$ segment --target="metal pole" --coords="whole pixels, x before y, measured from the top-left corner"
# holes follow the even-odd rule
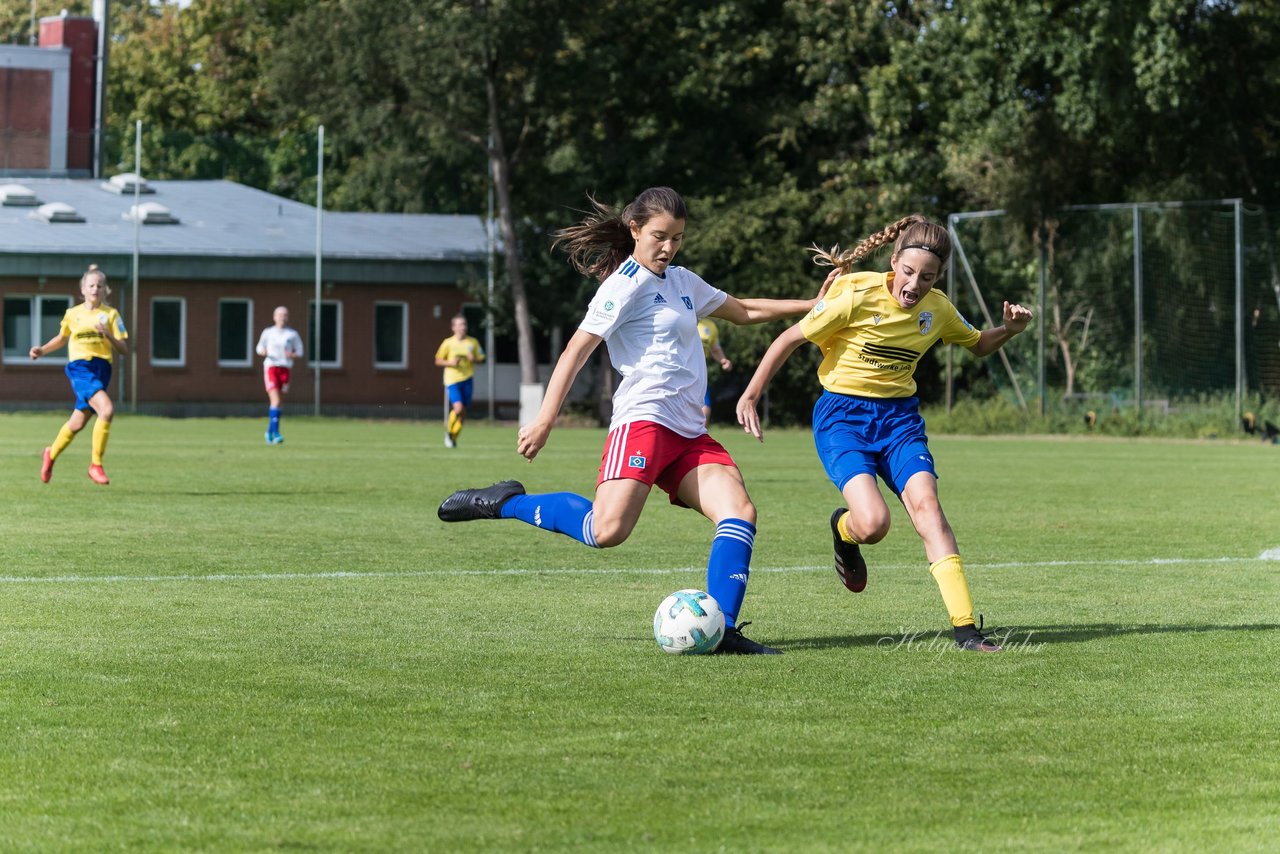
[[[953,371],[953,349],[950,345],[945,348],[946,357],[945,368],[946,381],[945,386],[945,411],[950,415],[953,405],[953,386],[954,382]],[[955,299],[955,253],[953,252],[948,256],[947,269],[947,295],[954,305]],[[954,214],[949,217],[949,231],[953,245],[959,245],[958,234],[955,227],[959,219]]]
[[[104,130],[105,93],[109,43],[110,15],[110,0],[93,0],[93,16],[97,23],[97,48],[95,62],[96,71],[95,90],[93,155],[92,176],[98,178],[102,177],[104,150],[103,138]]]
[[[141,215],[139,210],[140,204],[142,125],[141,120],[136,120],[135,129],[135,151],[133,228],[132,281],[131,306],[131,322],[136,330],[140,327],[139,312],[139,281],[140,233]],[[138,349],[141,342],[135,342],[133,355],[130,359],[130,410],[136,413],[138,404],[138,363],[140,356]],[[149,328],[148,340],[154,340],[154,331]]]
[[[493,305],[494,300],[496,252],[494,209],[494,189],[492,159],[488,158],[489,167],[488,172],[489,177],[486,226],[487,240],[487,290],[485,347],[488,384],[488,411],[490,422],[496,419],[496,370],[494,349],[495,345]],[[489,149],[493,146],[492,136],[489,137]]]
[[[321,349],[322,335],[321,322],[323,211],[324,128],[321,124],[318,129],[317,156],[317,183],[315,251],[314,337],[311,358],[314,375],[314,415],[320,416],[321,386]]]
[[[1236,303],[1235,326],[1236,385],[1235,392],[1236,414],[1236,423],[1240,425],[1242,417],[1246,380],[1244,354],[1244,296],[1243,273],[1243,220],[1242,199],[1235,199],[1233,203],[1235,240],[1234,245],[1234,257],[1235,299]]]
[[[1046,372],[1047,352],[1046,330],[1047,318],[1047,248],[1048,232],[1044,217],[1042,214],[1039,228],[1040,244],[1039,250],[1038,314],[1038,379],[1040,402],[1040,414],[1043,419],[1047,414],[1047,381]]]
[[[1143,268],[1141,208],[1135,205],[1132,210],[1133,224],[1134,290],[1135,370],[1134,394],[1135,414],[1140,424],[1142,420],[1144,392],[1143,387]]]

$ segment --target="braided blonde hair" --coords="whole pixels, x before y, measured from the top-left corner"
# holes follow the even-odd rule
[[[838,244],[825,250],[815,244],[811,248],[815,265],[836,267],[842,275],[851,272],[854,264],[890,242],[894,242],[894,254],[898,254],[906,248],[919,248],[929,252],[939,259],[944,267],[951,253],[951,241],[947,229],[919,214],[913,214],[899,220],[861,241],[854,249],[841,251]]]

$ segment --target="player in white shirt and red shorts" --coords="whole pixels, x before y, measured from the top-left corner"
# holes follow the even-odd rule
[[[700,318],[712,315],[742,325],[807,313],[827,289],[811,300],[738,299],[712,286],[691,271],[671,265],[684,240],[687,211],[683,199],[669,187],[647,189],[620,213],[591,199],[596,211],[577,225],[557,232],[556,246],[564,246],[575,269],[602,282],[579,327],[556,364],[537,417],[519,431],[517,451],[531,462],[546,442],[577,374],[600,343],[606,341],[611,362],[624,378],[613,398],[613,413],[593,501],[575,493],[528,494],[517,480],[453,493],[441,504],[437,515],[446,522],[512,518],[569,536],[590,547],[603,548],[622,544],[634,529],[653,485],[667,492],[673,504],[693,508],[716,524],[707,569],[707,591],[717,600],[726,618],[726,633],[719,652],[774,655],[780,651],[746,639],[736,621],[745,593],[755,533],[756,512],[739,471],[727,451],[707,434],[702,407],[708,375],[697,325]]]
[[[289,312],[285,306],[278,306],[273,313],[273,325],[263,330],[256,348],[258,355],[264,358],[264,384],[269,400],[269,421],[265,439],[268,444],[280,444],[284,441],[280,433],[280,409],[282,395],[288,391],[293,360],[303,355],[303,344],[298,332],[288,326]]]

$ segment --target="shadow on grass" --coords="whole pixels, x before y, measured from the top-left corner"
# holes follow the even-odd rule
[[[1009,650],[1038,648],[1047,644],[1082,643],[1126,635],[1191,634],[1221,632],[1270,632],[1280,630],[1280,624],[1272,623],[1224,625],[1146,624],[1101,624],[1060,625],[984,627],[983,632]],[[777,644],[784,650],[845,648],[870,646],[886,649],[925,649],[951,646],[952,633],[949,629],[902,627],[894,631],[868,634],[803,638]]]

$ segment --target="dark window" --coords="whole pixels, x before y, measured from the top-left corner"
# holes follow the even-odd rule
[[[152,300],[151,347],[151,359],[154,364],[179,366],[185,363],[184,343],[185,339],[185,301],[181,298],[156,298]]]
[[[374,333],[375,367],[390,368],[407,368],[406,338],[408,305],[401,302],[375,304]]]
[[[5,361],[28,361],[31,346],[40,345],[58,335],[64,313],[74,304],[71,298],[60,296],[6,296],[3,303],[3,357]],[[56,362],[65,361],[66,353],[65,348],[45,357]]]
[[[252,364],[251,317],[252,304],[250,300],[223,300],[219,302],[218,335],[218,362],[226,366],[246,366]]]
[[[321,335],[319,341],[319,348],[316,347],[315,310],[315,302],[310,302],[308,308],[308,336],[307,346],[310,352],[319,354],[314,362],[323,367],[341,367],[341,303],[336,301],[321,301]]]

